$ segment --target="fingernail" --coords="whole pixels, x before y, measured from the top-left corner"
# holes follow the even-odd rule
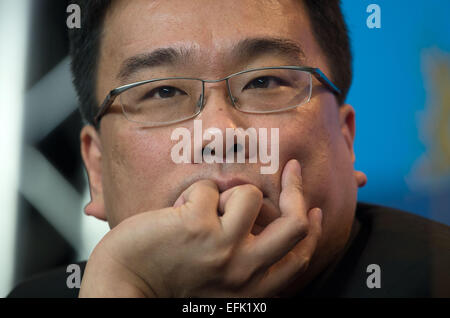
[[[176,201],[173,206],[174,207],[182,206],[185,202],[183,195],[181,195]]]

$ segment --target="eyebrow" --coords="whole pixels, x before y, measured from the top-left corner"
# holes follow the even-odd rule
[[[298,64],[302,65],[305,59],[305,55],[301,45],[294,41],[283,38],[262,37],[260,38],[251,38],[242,40],[231,48],[231,55],[233,60],[242,63],[247,62],[258,57],[269,54],[273,54],[286,57]],[[151,52],[136,55],[125,60],[121,66],[117,78],[123,81],[127,79],[135,73],[146,68],[152,68],[177,64],[190,60],[196,53],[193,48],[180,47],[168,47],[166,48],[159,48]]]
[[[291,40],[283,38],[251,38],[240,41],[232,50],[233,55],[242,61],[247,61],[260,56],[268,54],[272,54],[284,56],[298,63],[304,64],[305,54],[300,44]]]
[[[160,48],[153,51],[149,53],[145,53],[136,55],[125,60],[122,64],[119,72],[117,76],[118,79],[123,80],[127,79],[133,74],[142,69],[162,66],[175,64],[175,63],[189,58],[191,54],[191,51],[181,48],[174,48],[170,47],[168,48]]]

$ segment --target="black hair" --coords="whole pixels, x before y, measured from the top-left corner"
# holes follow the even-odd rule
[[[81,27],[77,28],[69,29],[69,52],[71,59],[71,68],[73,77],[73,81],[79,100],[79,106],[82,118],[87,123],[92,124],[100,103],[96,100],[96,82],[100,49],[101,37],[104,19],[108,8],[111,6],[112,0],[74,0],[68,2],[80,5],[81,17]]]
[[[352,57],[349,34],[341,8],[341,0],[303,0],[307,12],[309,17],[312,29],[313,35],[323,52],[327,60],[329,66],[331,70],[331,74],[326,74],[341,91],[341,94],[337,97],[339,104],[343,104],[351,85],[352,77]]]
[[[74,86],[78,94],[82,118],[89,124],[93,124],[93,119],[99,107],[99,103],[96,98],[96,80],[100,46],[104,20],[107,11],[113,0],[69,0],[69,3],[79,4],[81,11],[81,28],[69,29],[70,52]],[[342,13],[340,0],[302,0],[309,17],[315,39],[324,53],[332,73],[326,75],[340,88],[342,93],[337,97],[340,105],[344,102],[351,84],[352,76],[352,58],[347,27]]]

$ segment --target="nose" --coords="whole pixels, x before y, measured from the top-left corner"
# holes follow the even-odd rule
[[[235,158],[236,155],[247,159],[249,156],[248,142],[243,138],[238,138],[242,130],[237,128],[249,129],[250,119],[248,114],[238,111],[233,105],[230,99],[225,81],[217,83],[205,83],[205,92],[203,110],[194,120],[201,120],[202,134],[202,142],[193,143],[193,155],[197,152],[203,156],[218,159],[218,156],[222,155],[222,160],[225,164],[228,153],[228,158]],[[200,123],[196,121],[198,131]],[[221,149],[222,154],[216,152]],[[235,133],[232,136],[231,132]]]

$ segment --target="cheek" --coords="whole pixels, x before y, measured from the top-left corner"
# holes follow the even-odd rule
[[[291,117],[290,120],[282,124],[280,131],[280,165],[284,165],[292,158],[298,159],[302,167],[303,186],[307,205],[311,207],[322,205],[324,200],[328,197],[329,187],[334,156],[333,144],[336,139],[326,117],[318,111],[313,111],[320,108],[317,105],[303,111],[299,111],[295,118]]]
[[[161,192],[165,190],[168,176],[164,172],[169,170],[168,166],[172,163],[170,159],[170,135],[160,131],[151,131],[146,130],[134,131],[123,129],[111,134],[111,138],[104,140],[103,171],[103,177],[104,199],[110,223],[114,219],[116,224],[128,216],[148,210],[149,207],[162,205],[157,200],[162,198]]]
[[[334,104],[323,104],[322,110],[320,104],[313,107],[318,111],[306,111],[297,115],[294,121],[284,123],[280,132],[280,147],[280,165],[293,158],[298,159],[302,166],[303,186],[306,203],[309,208],[319,207],[324,211],[323,236],[323,243],[331,248],[340,245],[345,241],[351,226],[356,200],[356,187],[353,176],[353,168],[351,155],[340,130],[337,111],[327,111],[327,107],[333,107]]]
[[[307,188],[311,203],[311,206],[318,206],[322,208],[324,213],[323,228],[323,235],[320,243],[325,253],[333,254],[343,246],[347,240],[350,232],[355,210],[357,195],[357,187],[354,180],[352,159],[351,152],[341,132],[341,128],[338,119],[337,107],[336,112],[329,117],[330,112],[324,115],[323,120],[319,121],[323,124],[318,134],[321,141],[316,141],[319,146],[313,146],[319,149],[314,154],[310,164],[311,168],[306,177],[312,185]]]

